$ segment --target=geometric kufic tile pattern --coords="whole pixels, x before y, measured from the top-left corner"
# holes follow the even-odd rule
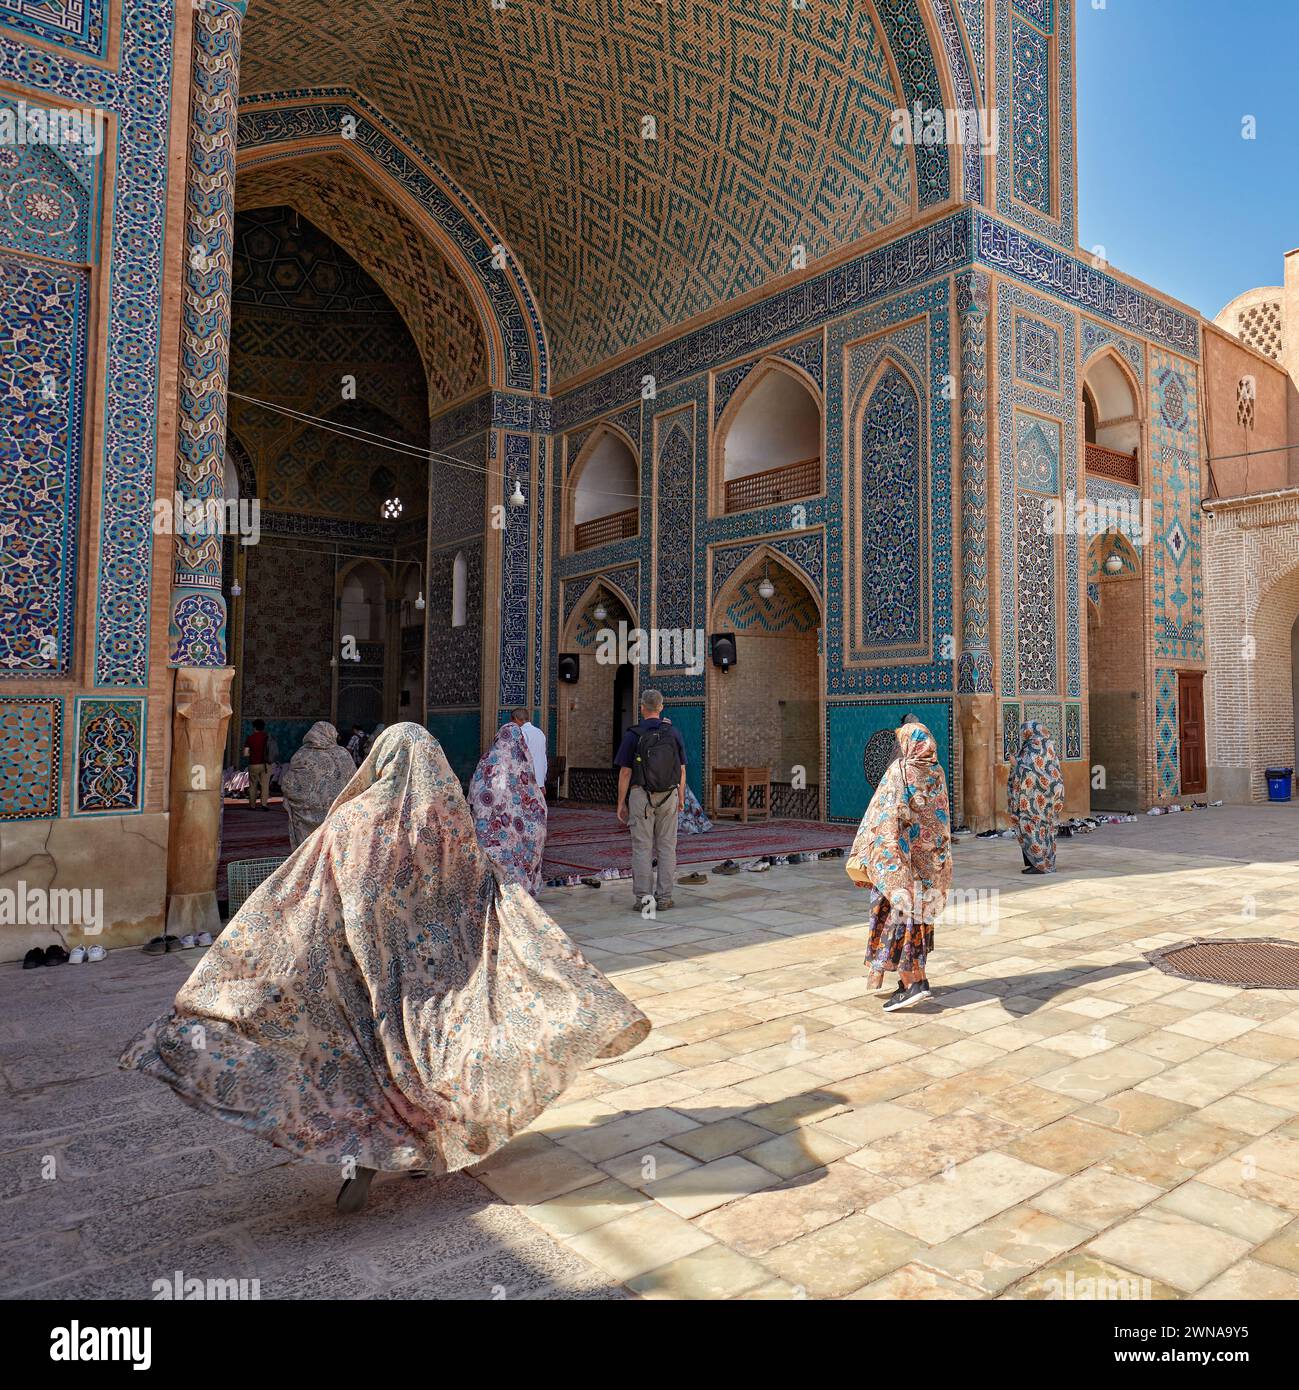
[[[76,752],[74,769],[73,815],[126,814],[142,811],[146,697],[114,697],[80,696],[75,703]]]
[[[315,547],[300,547],[290,543],[263,541],[245,549],[244,656],[241,705],[245,717],[271,719],[328,719],[331,706],[331,655],[334,639],[335,557]]]
[[[486,352],[476,310],[456,272],[395,200],[383,194],[345,158],[324,155],[255,167],[239,174],[235,301],[290,308],[328,319],[349,312],[399,313],[417,347],[427,377],[426,404],[432,411],[488,383]],[[285,203],[297,211],[296,230]]]
[[[37,679],[67,676],[71,670],[80,507],[83,412],[89,287],[87,271],[0,255],[0,499],[0,678]],[[146,527],[144,549],[152,534]]]
[[[1172,669],[1156,668],[1155,675],[1156,778],[1159,795],[1163,798],[1177,797],[1180,792],[1179,745],[1177,696],[1178,692],[1177,671]]]
[[[1150,405],[1152,546],[1151,564],[1156,656],[1201,662],[1204,658],[1204,633],[1200,498],[1200,462],[1196,368],[1152,348]]]
[[[0,0],[0,30],[9,30],[24,38],[59,46],[73,53],[96,59],[105,58],[107,50],[109,12],[112,0]]]
[[[0,696],[0,820],[52,818],[59,816],[63,701],[57,696],[6,696]]]
[[[504,357],[498,362],[495,342],[488,340],[488,377],[494,384],[524,391],[549,390],[549,363],[540,314],[509,245],[447,175],[410,155],[406,135],[373,105],[350,89],[331,87],[322,92],[264,92],[240,102],[237,141],[251,168],[278,156],[251,155],[259,147],[285,141],[321,140],[323,153],[359,150],[382,174],[405,190],[453,243],[479,286],[478,298],[495,323]],[[313,4],[308,41],[317,41],[327,20]],[[269,104],[286,98],[299,103],[291,108]],[[282,16],[290,7],[288,3],[275,6],[273,16]],[[356,48],[356,24],[349,20],[351,45]],[[267,13],[267,6],[254,9],[259,23]],[[336,230],[343,239],[346,219]],[[391,54],[385,54],[384,64],[391,69]],[[363,256],[364,250],[353,246],[347,249]],[[379,16],[370,31],[383,26]],[[246,60],[245,69],[256,67],[255,61]]]
[[[912,199],[912,152],[887,140],[892,110],[946,105],[919,0],[819,0],[815,7],[682,5],[663,23],[643,7],[601,0],[582,5],[545,0],[495,11],[488,5],[399,8],[368,0],[331,15],[314,0],[253,7],[242,84],[249,94],[331,86],[365,93],[480,206],[524,265],[545,314],[557,382],[788,271],[791,247],[802,242],[810,261],[905,216]],[[945,144],[914,148],[918,205],[923,210],[946,198],[953,187]],[[656,139],[640,138],[645,114],[656,117]],[[888,59],[891,47],[901,80],[897,91]]]

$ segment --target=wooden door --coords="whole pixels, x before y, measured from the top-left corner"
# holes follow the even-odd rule
[[[1206,788],[1205,738],[1203,688],[1204,673],[1200,672],[1178,672],[1179,761],[1182,795],[1204,794]]]

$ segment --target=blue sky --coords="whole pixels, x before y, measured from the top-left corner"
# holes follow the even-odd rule
[[[1233,296],[1255,286],[1281,283],[1283,254],[1299,245],[1299,7],[1295,0],[1104,0],[1105,9],[1093,9],[1093,0],[1077,0],[1077,120],[1079,167],[1079,243],[1087,250],[1101,244],[1111,265],[1189,303],[1212,319]],[[1249,114],[1257,120],[1257,139],[1241,139],[1242,119]]]

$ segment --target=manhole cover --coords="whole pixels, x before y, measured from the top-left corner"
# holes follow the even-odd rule
[[[1299,989],[1299,944],[1272,939],[1213,939],[1187,942],[1146,953],[1146,958],[1163,972],[1180,978],[1246,988]]]
[[[898,753],[896,733],[893,729],[881,729],[874,733],[867,742],[863,757],[863,770],[867,783],[873,788],[878,786],[888,768]]]

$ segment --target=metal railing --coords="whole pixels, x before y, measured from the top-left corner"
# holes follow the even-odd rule
[[[817,495],[821,489],[821,461],[819,456],[732,479],[725,483],[724,511],[730,513],[768,506]]]

